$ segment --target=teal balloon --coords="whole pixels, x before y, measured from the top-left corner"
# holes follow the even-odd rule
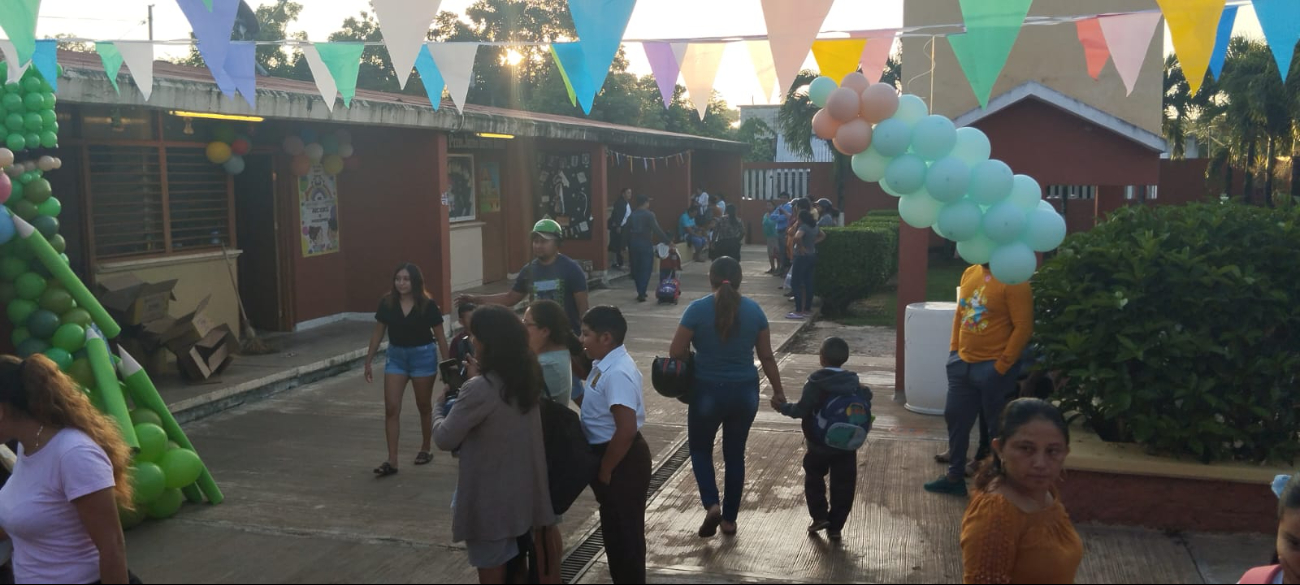
[[[1005,200],[1010,194],[1014,180],[1014,175],[1010,167],[1001,161],[995,160],[990,160],[979,164],[973,168],[969,192],[972,199],[979,204],[992,206]]]
[[[340,145],[337,135],[333,134],[327,134],[322,137],[320,143],[324,153],[326,155],[338,154]]]
[[[6,147],[13,152],[17,152],[25,150],[27,147],[27,142],[22,134],[12,133],[7,136],[5,143]]]
[[[945,206],[938,216],[937,226],[946,238],[956,242],[962,242],[973,238],[979,235],[983,227],[983,213],[979,206],[968,199],[961,199]]]
[[[50,348],[49,344],[43,340],[33,337],[16,346],[18,356],[25,359],[44,352]]]
[[[57,128],[52,130],[48,129],[39,134],[40,145],[45,148],[54,148],[58,146],[58,141]]]
[[[16,113],[10,113],[5,116],[4,123],[6,128],[15,132],[22,132],[25,128],[25,118],[22,114]]]
[[[824,108],[831,92],[838,88],[838,84],[831,78],[825,76],[821,76],[813,80],[809,87],[809,97],[813,104],[820,108]]]
[[[223,163],[223,167],[226,172],[232,175],[237,175],[243,172],[246,164],[244,158],[238,155],[233,155],[230,159]]]
[[[146,461],[137,461],[130,467],[129,476],[133,491],[133,499],[136,504],[148,504],[158,499],[166,489],[165,474],[157,464]]]
[[[57,347],[51,347],[42,353],[57,365],[60,371],[66,372],[71,366],[74,360],[72,354],[65,350]]]
[[[1040,201],[1042,201],[1042,189],[1038,182],[1031,177],[1024,175],[1015,175],[1013,179],[1013,185],[1008,201],[1026,211],[1032,211],[1037,209]]]
[[[914,124],[924,118],[929,114],[929,109],[925,102],[920,97],[910,94],[900,96],[899,107],[894,117],[899,119],[909,124]]]
[[[52,187],[48,180],[33,175],[29,181],[24,181],[25,187],[25,199],[36,205],[42,204],[52,196]]]
[[[989,263],[993,276],[1005,284],[1014,285],[1026,282],[1032,277],[1037,267],[1037,257],[1029,246],[1022,242],[1015,242],[998,247],[993,251]]]
[[[149,424],[162,427],[162,419],[155,411],[142,407],[138,407],[130,411],[130,418],[133,425]]]
[[[45,340],[51,340],[60,325],[59,318],[55,313],[44,309],[38,309],[31,314],[26,321],[26,325],[33,337]]]
[[[989,239],[998,244],[1006,244],[1018,240],[1024,232],[1026,224],[1026,212],[1009,201],[1005,201],[991,207],[984,215],[983,224],[984,233]]]
[[[26,110],[30,112],[34,112],[44,109],[44,101],[38,90],[38,92],[28,93],[23,97],[23,105]]]
[[[162,520],[170,518],[178,513],[184,502],[184,497],[182,492],[178,489],[166,489],[152,502],[145,505],[145,512],[149,518],[157,520]]]
[[[1033,250],[1037,252],[1049,252],[1060,246],[1067,234],[1067,226],[1064,218],[1053,209],[1040,209],[1030,212],[1028,219],[1028,226],[1023,236],[1023,241]]]
[[[996,246],[994,243],[985,236],[981,234],[973,238],[957,243],[957,250],[960,256],[967,262],[974,265],[984,264],[990,261],[992,253]]]
[[[979,129],[972,127],[964,127],[956,130],[956,140],[952,154],[970,166],[975,166],[990,159],[991,154],[991,144],[987,136]]]
[[[134,429],[141,449],[136,459],[151,462],[159,462],[167,450],[167,435],[161,426],[149,423],[135,424]]]
[[[166,452],[160,461],[160,465],[166,474],[168,487],[179,489],[190,485],[197,481],[203,470],[203,465],[199,457],[194,451],[185,448]]]
[[[926,180],[926,187],[931,196],[944,203],[949,203],[959,200],[966,194],[970,183],[971,173],[971,168],[958,158],[949,156],[936,161],[930,166]]]
[[[946,233],[942,231],[940,223],[936,222],[931,228],[934,233],[946,239],[951,239]],[[941,217],[942,219],[942,212]]]
[[[1048,201],[1044,200],[1040,200],[1037,205],[1037,209],[1047,210],[1055,213],[1056,209],[1054,205]]]
[[[4,95],[0,100],[0,105],[3,105],[4,109],[12,114],[16,112],[22,112],[24,108],[22,96],[11,92]],[[8,84],[5,89],[9,92],[11,87],[17,87],[16,84]]]
[[[7,315],[12,323],[18,326],[23,326],[32,313],[38,310],[38,306],[35,301],[20,298],[10,302],[7,308]]]
[[[54,346],[70,353],[75,353],[84,347],[86,337],[86,330],[82,326],[75,324],[70,323],[60,325],[56,330],[53,336],[52,342]]]
[[[903,155],[911,146],[913,131],[912,126],[899,118],[895,117],[883,121],[876,125],[872,137],[872,147],[878,151],[883,157],[894,158]]]
[[[28,272],[19,276],[15,283],[16,291],[19,298],[32,301],[36,301],[46,289],[47,283],[46,279],[34,272]]]
[[[15,281],[21,275],[29,271],[29,267],[27,262],[14,256],[6,255],[0,261],[0,279],[11,282]]]
[[[915,123],[912,141],[913,148],[916,153],[927,160],[933,161],[948,156],[954,148],[956,143],[956,128],[952,121],[942,115],[929,115]]]
[[[915,193],[923,188],[926,183],[927,164],[921,157],[909,153],[898,157],[889,164],[886,170],[885,181],[891,189],[905,196]],[[932,221],[923,227],[934,224]]]
[[[42,130],[44,126],[44,122],[40,114],[34,111],[30,111],[23,117],[24,122],[23,126],[25,130],[32,132],[38,132]]]
[[[51,238],[58,233],[60,225],[58,219],[52,216],[44,215],[39,215],[32,220],[31,224],[47,239]]]
[[[911,226],[924,229],[932,227],[938,220],[939,215],[944,205],[923,192],[920,192],[905,196],[899,201],[899,216]]]
[[[23,342],[32,337],[31,334],[26,327],[17,327],[11,335],[11,342],[15,347],[19,345]]]
[[[861,153],[854,155],[851,160],[852,170],[857,177],[867,182],[879,182],[884,178],[890,159],[885,157],[873,147]]]
[[[61,214],[62,208],[61,202],[56,198],[51,197],[37,206],[38,213],[43,216],[57,217]],[[0,241],[4,240],[0,237]]]

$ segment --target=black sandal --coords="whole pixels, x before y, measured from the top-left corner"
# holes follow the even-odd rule
[[[425,465],[433,461],[433,456],[429,452],[425,451],[420,451],[414,461],[414,465]]]
[[[381,478],[393,475],[398,473],[398,469],[394,467],[388,462],[384,462],[378,467],[373,470],[373,471],[377,477]]]
[[[722,515],[720,511],[715,514],[710,510],[702,524],[698,532],[699,537],[703,538],[707,538],[715,536],[722,521]]]

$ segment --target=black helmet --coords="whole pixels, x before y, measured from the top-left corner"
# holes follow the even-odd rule
[[[652,365],[652,385],[659,394],[665,397],[679,399],[677,400],[688,403],[693,383],[694,371],[694,353],[687,360],[681,360],[670,358],[656,357]]]

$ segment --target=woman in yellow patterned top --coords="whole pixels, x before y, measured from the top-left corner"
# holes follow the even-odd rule
[[[960,541],[963,557],[963,579],[964,583],[1033,584],[1073,583],[1083,554],[1083,545],[1069,518],[1056,490],[1069,449],[1068,426],[1057,408],[1043,400],[1028,398],[1014,401],[1007,406],[992,445],[994,456],[984,463],[975,483],[976,490],[962,523]]]

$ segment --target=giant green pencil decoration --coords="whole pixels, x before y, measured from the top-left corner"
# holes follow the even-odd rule
[[[124,396],[121,391],[106,343],[92,327],[86,331],[86,345],[87,355],[96,384],[96,391],[100,396],[100,401],[106,413],[117,421],[124,439],[131,448],[138,451],[139,444]]]
[[[121,360],[119,366],[121,374],[137,408],[143,407],[153,411],[158,415],[169,438],[183,448],[194,451],[193,445],[185,435],[159,394],[155,386],[142,367],[125,349],[119,348]],[[220,504],[224,497],[205,464],[197,482],[198,487],[212,504]]]
[[[94,322],[108,339],[114,339],[120,334],[121,328],[89,290],[74,273],[68,264],[63,261],[45,237],[28,222],[17,216],[12,217],[18,236],[24,240],[34,254],[42,263],[55,279],[60,282],[81,308],[90,313]]]

